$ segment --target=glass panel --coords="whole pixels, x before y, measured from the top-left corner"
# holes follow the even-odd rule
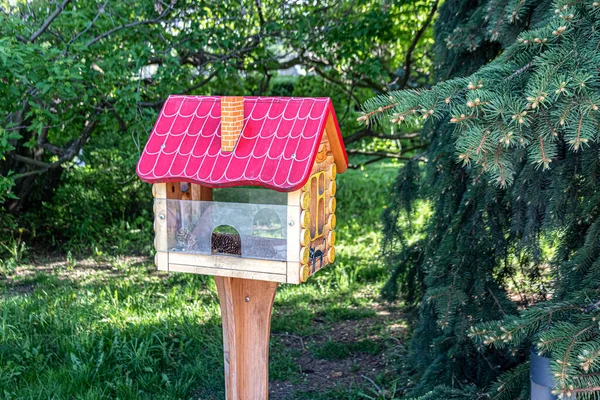
[[[318,206],[317,210],[318,214],[318,225],[320,229],[319,233],[322,235],[325,224],[325,199],[322,197],[320,197],[318,202]]]
[[[320,173],[318,178],[319,180],[319,195],[323,195],[325,192],[325,173],[323,172],[321,173]]]
[[[298,206],[208,201],[175,200],[167,200],[167,251],[200,254],[224,254],[246,258],[287,261],[299,261],[299,255],[292,260],[287,259],[287,229],[289,220],[294,221],[292,226],[300,228],[297,219],[300,211]]]
[[[318,222],[317,203],[318,199],[318,195],[317,178],[313,175],[310,179],[310,202],[311,200],[310,208],[311,212],[310,237],[311,239],[317,236]]]
[[[256,188],[242,188],[236,187],[234,188],[227,188],[213,189],[213,200],[216,202],[228,202],[243,203],[262,204],[287,205],[287,193],[283,192],[279,192],[272,190]]]

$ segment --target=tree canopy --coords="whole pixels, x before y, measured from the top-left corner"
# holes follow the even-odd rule
[[[0,128],[0,156],[5,160],[0,167],[0,198],[12,213],[50,198],[59,181],[64,166],[80,155],[91,137],[118,135],[134,159],[152,126],[152,120],[168,94],[246,94],[261,95],[269,93],[280,71],[295,68],[332,86],[345,97],[345,111],[337,112],[345,117],[365,99],[364,92],[382,92],[391,87],[417,86],[427,82],[429,60],[426,46],[416,45],[428,41],[431,16],[427,1],[404,4],[369,0],[304,2],[258,1],[168,1],[126,2],[86,0],[65,1],[13,1],[1,3],[0,77],[1,109],[6,118]],[[350,122],[348,130],[355,130],[357,124]],[[357,140],[372,133],[363,131]],[[399,68],[406,58],[407,69]]]
[[[556,385],[553,392],[564,398],[595,398],[598,394],[598,278],[599,174],[600,36],[600,4],[596,1],[498,1],[486,2],[455,0],[444,2],[435,30],[436,50],[435,64],[437,84],[429,90],[393,92],[366,102],[362,122],[381,121],[387,124],[425,124],[423,132],[432,143],[425,153],[401,171],[391,206],[385,217],[387,237],[386,248],[394,269],[387,293],[395,293],[399,285],[419,307],[419,318],[410,346],[415,385],[411,393],[433,399],[451,395],[457,398],[473,398],[474,393],[486,393],[489,398],[502,399],[529,398],[527,361],[531,348],[552,359],[552,370]],[[397,222],[421,200],[428,201],[433,213],[420,240],[408,243]]]

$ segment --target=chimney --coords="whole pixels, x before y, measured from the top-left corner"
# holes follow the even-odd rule
[[[226,152],[231,152],[234,148],[243,128],[244,120],[244,108],[243,97],[239,96],[223,96],[221,99],[221,151]]]

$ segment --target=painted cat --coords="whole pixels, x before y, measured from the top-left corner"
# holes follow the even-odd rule
[[[324,252],[326,248],[326,239],[324,238],[323,237],[322,248],[323,249],[315,247],[310,247],[309,251],[309,255],[312,266],[312,273],[315,273],[318,269],[316,269],[316,261],[318,257],[320,261],[319,269],[320,269],[322,268],[323,264],[323,258],[325,253]]]

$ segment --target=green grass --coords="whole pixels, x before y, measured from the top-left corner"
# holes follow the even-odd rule
[[[32,256],[29,264],[5,270],[0,286],[0,399],[224,399],[221,327],[217,293],[212,277],[157,273],[150,260],[89,254],[89,260],[37,260]],[[293,389],[273,392],[270,399],[378,399],[379,387],[393,385],[394,358],[401,355],[401,343],[404,326],[398,306],[379,304],[378,293],[388,275],[378,259],[381,213],[386,203],[387,191],[396,175],[397,166],[385,163],[371,166],[365,171],[351,171],[339,176],[338,205],[338,239],[336,264],[321,271],[304,285],[281,285],[276,297],[272,323],[270,381],[288,384]],[[326,379],[329,372],[342,374],[338,379]],[[380,362],[390,368],[372,368]]]

